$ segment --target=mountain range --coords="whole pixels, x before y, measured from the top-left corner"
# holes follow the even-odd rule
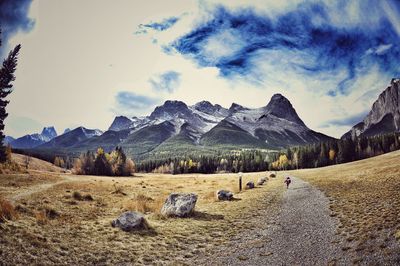
[[[56,137],[57,137],[57,133],[54,127],[44,127],[41,133],[37,133],[26,135],[22,137],[15,139],[13,137],[7,136],[5,139],[5,144],[9,144],[14,148],[23,149],[27,149],[36,147],[49,141]]]
[[[333,139],[321,133],[316,132],[308,128],[298,115],[289,100],[280,94],[275,94],[266,106],[254,109],[248,108],[233,102],[229,109],[217,104],[213,104],[207,101],[202,101],[190,106],[181,101],[167,101],[162,105],[157,107],[147,116],[130,118],[117,115],[106,132],[80,127],[60,135],[49,138],[36,138],[38,134],[28,135],[11,142],[12,146],[16,148],[32,149],[44,152],[58,152],[79,153],[88,150],[95,150],[99,147],[109,150],[121,145],[129,155],[142,156],[152,154],[185,153],[195,151],[212,151],[224,149],[232,150],[245,148],[254,149],[254,148],[276,150],[295,145],[301,145]],[[28,145],[28,140],[32,140]]]
[[[302,145],[335,139],[312,130],[305,125],[288,99],[280,94],[274,94],[266,106],[252,109],[233,102],[229,109],[206,101],[202,101],[190,106],[181,101],[165,101],[163,105],[157,107],[147,116],[130,118],[123,116],[117,116],[111,124],[108,130],[104,132],[97,129],[89,129],[82,127],[66,131],[58,137],[54,128],[45,128],[41,134],[28,135],[10,142],[14,148],[32,149],[39,152],[79,154],[88,150],[95,151],[98,147],[102,147],[107,151],[114,149],[117,145],[122,147],[128,154],[137,158],[142,158],[153,155],[180,155],[194,152],[213,153],[223,150],[252,149],[260,149],[277,150],[296,145]],[[400,121],[400,112],[399,97],[400,79],[393,79],[390,86],[381,94],[364,120],[356,125],[341,138],[354,138],[358,136],[367,136],[390,132],[399,131]]]

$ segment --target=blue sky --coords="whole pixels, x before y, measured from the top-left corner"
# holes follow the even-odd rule
[[[18,42],[23,46],[15,89],[11,96],[9,124],[5,131],[13,136],[40,130],[39,125],[55,125],[60,132],[66,127],[83,126],[106,129],[115,115],[139,116],[148,114],[157,105],[168,99],[177,99],[193,104],[204,99],[228,107],[233,101],[249,107],[265,106],[274,93],[282,93],[290,100],[301,117],[310,128],[338,138],[364,117],[377,97],[389,84],[391,78],[400,76],[400,3],[394,0],[304,1],[244,1],[238,0],[206,1],[151,1],[142,4],[123,0],[118,7],[107,1],[61,1],[55,4],[50,1],[21,1],[21,6],[13,7],[15,1],[4,1],[0,3],[16,11],[14,16],[5,20],[5,48],[9,49]],[[27,117],[32,122],[22,129],[13,125]],[[28,99],[43,94],[36,103],[29,103]],[[3,21],[6,16],[3,11],[0,15]]]

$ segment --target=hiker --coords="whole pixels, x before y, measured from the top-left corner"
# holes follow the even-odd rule
[[[288,176],[284,182],[285,184],[286,182],[287,188],[288,189],[291,182],[291,180],[289,176]]]

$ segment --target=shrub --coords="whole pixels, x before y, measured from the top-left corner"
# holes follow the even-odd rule
[[[72,197],[76,200],[82,200],[82,196],[80,192],[76,191],[74,191],[72,196],[74,196]]]
[[[137,211],[142,213],[146,213],[151,212],[151,213],[160,214],[161,210],[162,207],[165,201],[164,197],[159,197],[155,199],[154,199],[143,194],[138,194],[135,198],[130,201],[125,205],[125,209],[130,210]]]
[[[48,223],[48,218],[46,214],[46,211],[44,210],[40,211],[35,212],[35,216],[36,220],[39,225],[43,225]]]
[[[84,201],[92,201],[94,200],[92,196],[89,194],[83,195],[79,192],[78,191],[74,191],[72,195],[72,196],[75,200]]]
[[[13,205],[7,200],[3,198],[0,198],[0,222],[4,222],[7,220],[12,220],[18,218],[18,214]]]

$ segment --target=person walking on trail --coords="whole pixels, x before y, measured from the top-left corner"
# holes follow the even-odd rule
[[[289,176],[285,179],[284,184],[285,182],[287,186],[287,190],[288,189],[291,182],[291,180]]]

